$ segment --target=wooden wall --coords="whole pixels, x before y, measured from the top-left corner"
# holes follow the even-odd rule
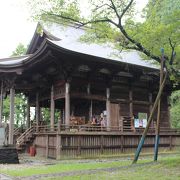
[[[113,133],[110,134],[106,133],[89,133],[73,134],[69,133],[69,134],[62,133],[58,135],[56,134],[42,134],[36,135],[35,144],[37,155],[46,157],[55,158],[67,159],[71,158],[86,157],[98,157],[102,155],[118,155],[122,153],[130,153],[135,151],[139,142],[141,135],[139,134],[130,134],[132,133],[121,135],[123,134]],[[171,134],[162,134],[160,140],[160,150],[171,150],[175,147],[180,147],[180,134],[173,135]],[[145,141],[143,149],[144,152],[153,152],[154,140],[154,135],[148,135]]]

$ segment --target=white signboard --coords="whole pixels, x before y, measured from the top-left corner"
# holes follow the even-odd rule
[[[147,125],[147,113],[138,113],[138,117],[137,115],[138,118],[135,118],[134,121],[134,127],[137,128],[143,127],[144,129]]]
[[[5,128],[2,128],[1,126],[0,131],[0,145],[1,147],[4,143],[5,139]]]

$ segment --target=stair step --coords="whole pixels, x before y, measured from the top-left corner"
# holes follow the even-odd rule
[[[19,137],[19,143],[16,145],[19,150],[24,150],[29,143],[30,145],[31,141],[32,143],[35,137],[34,133],[33,135],[32,127],[28,129]],[[18,138],[17,141],[18,143]]]

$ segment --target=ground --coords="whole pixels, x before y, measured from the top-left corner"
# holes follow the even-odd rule
[[[167,153],[165,154],[160,154],[158,162],[153,163],[152,159],[153,159],[152,155],[142,156],[136,165],[131,165],[132,161],[132,156],[118,157],[98,159],[74,160],[64,160],[58,161],[51,159],[46,159],[38,157],[31,157],[28,155],[20,155],[20,164],[14,165],[0,165],[0,180],[21,180],[25,179],[30,180],[38,179],[51,180],[74,180],[78,179],[85,180],[97,180],[122,179],[127,180],[131,179],[136,180],[136,179],[149,180],[153,179],[168,180],[180,180],[180,153]]]

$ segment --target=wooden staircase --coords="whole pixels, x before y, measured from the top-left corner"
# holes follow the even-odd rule
[[[131,131],[132,130],[131,127],[131,117],[129,116],[123,116],[123,131]]]
[[[20,134],[22,135],[18,137],[16,141],[16,148],[18,151],[22,151],[26,149],[26,147],[32,143],[35,137],[34,135],[35,129],[34,127],[32,127],[28,128],[23,134]]]

